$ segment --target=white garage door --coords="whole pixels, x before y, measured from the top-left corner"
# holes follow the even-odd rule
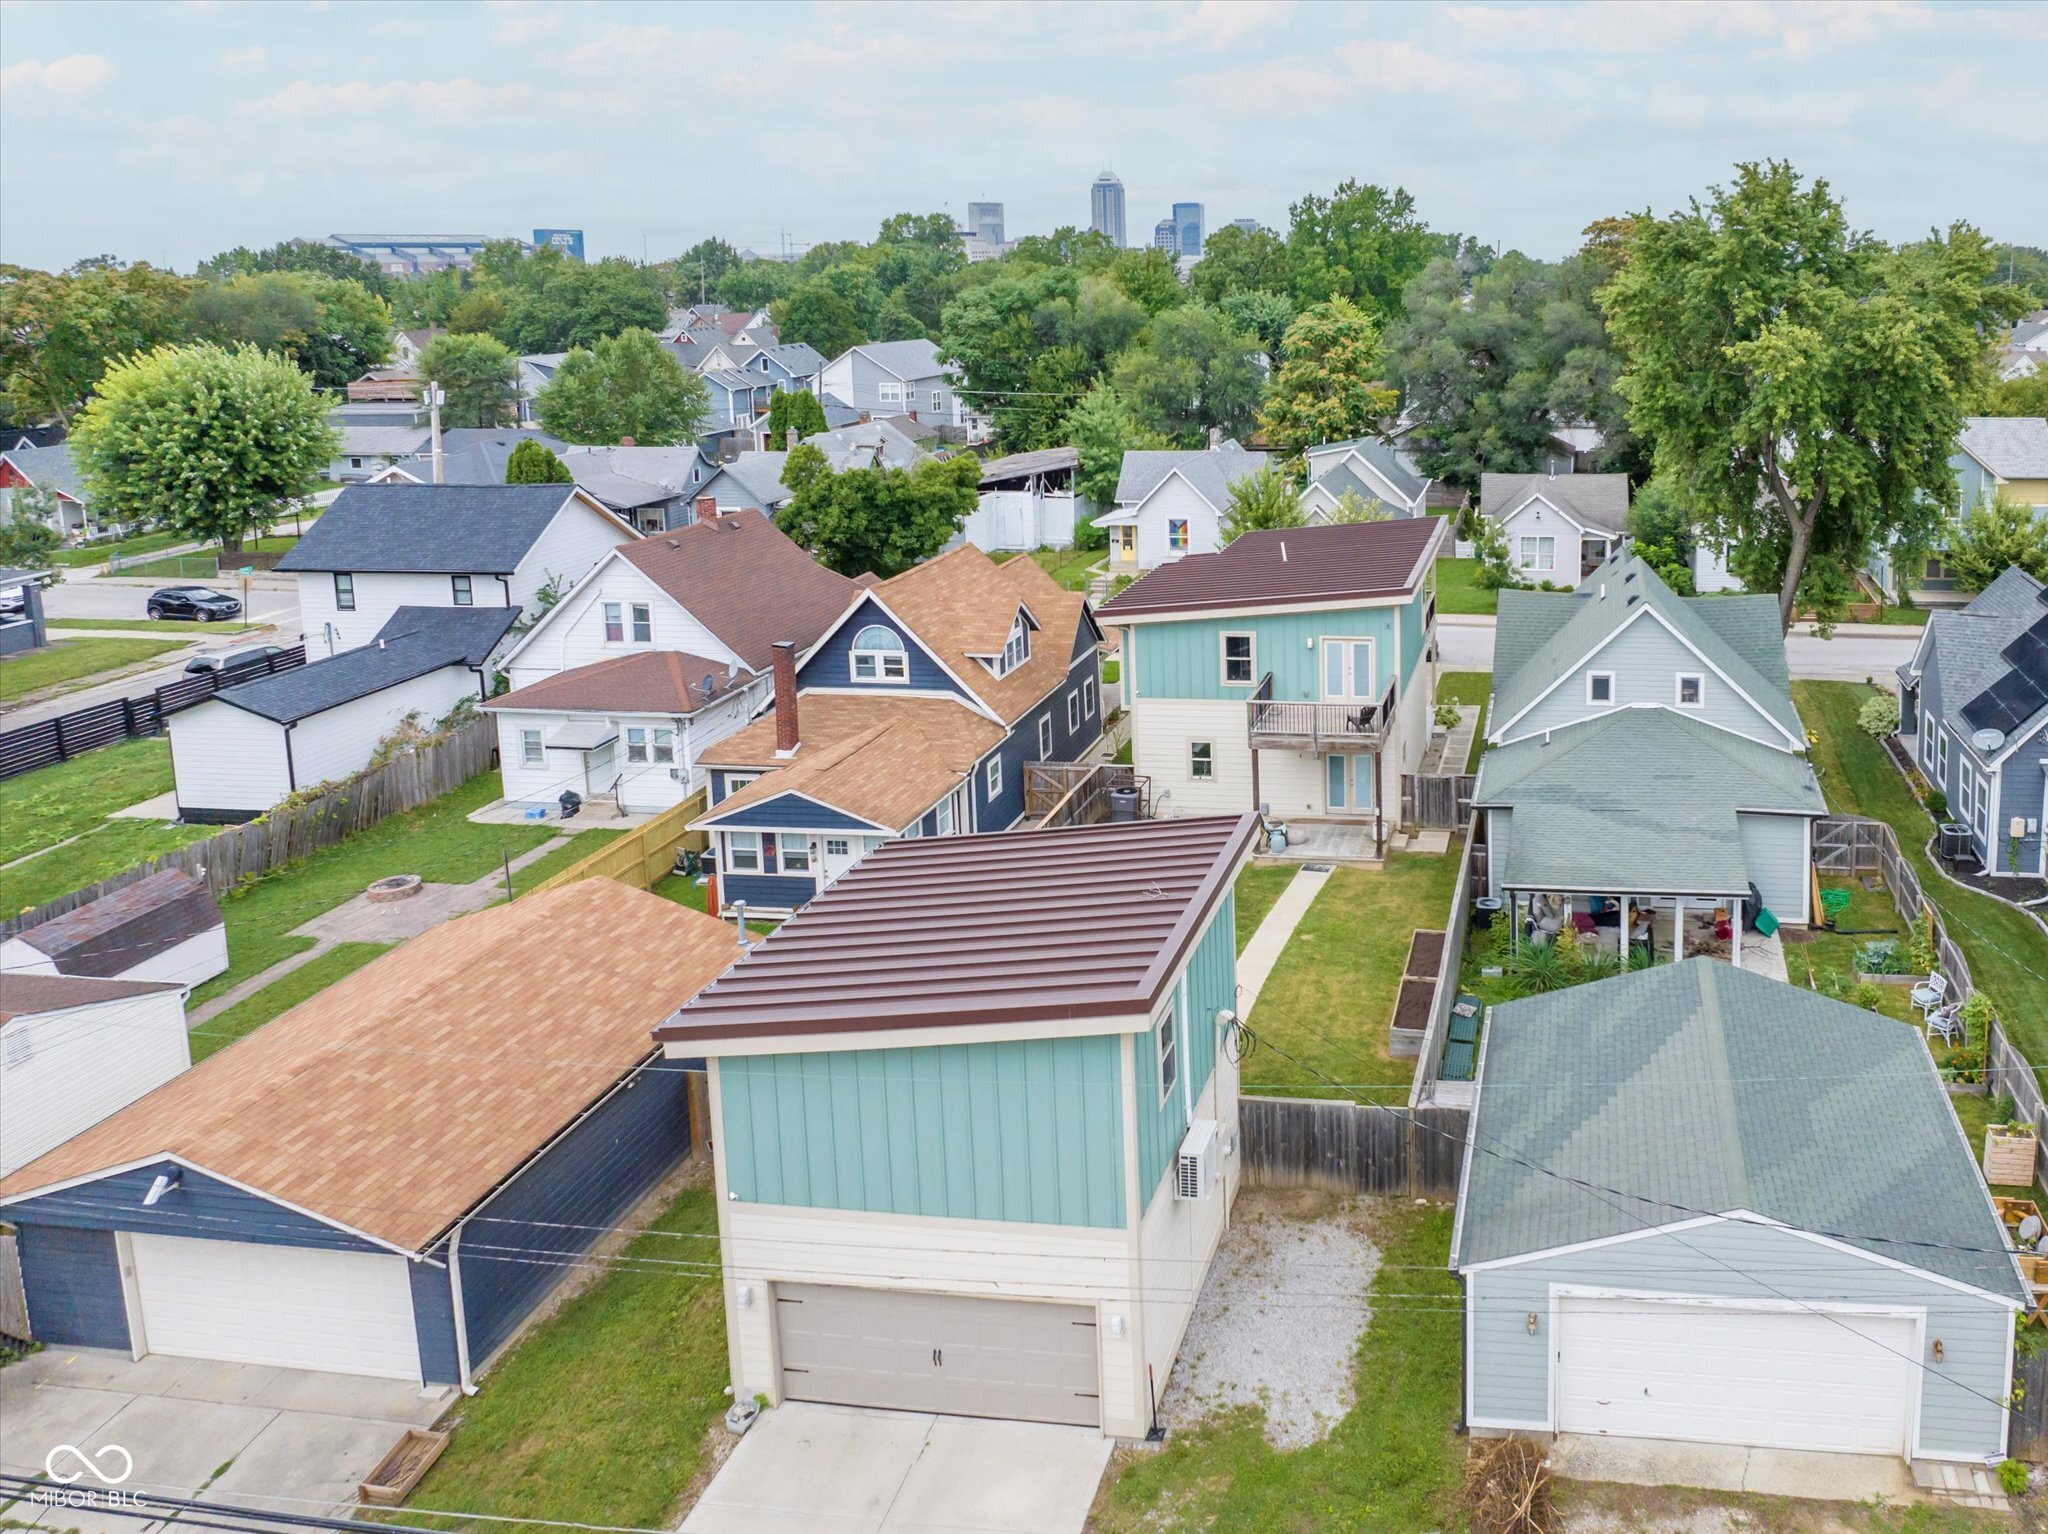
[[[776,1287],[776,1309],[785,1394],[794,1399],[958,1415],[1100,1425],[1095,1313],[1088,1307],[836,1286],[781,1284]]]
[[[1558,1431],[1828,1451],[1904,1454],[1908,1446],[1908,1417],[1917,1349],[1916,1326],[1907,1318],[1801,1311],[1767,1311],[1617,1298],[1564,1298],[1560,1304],[1556,1345]]]
[[[258,1364],[418,1380],[420,1367],[406,1260],[399,1256],[134,1234],[131,1238],[146,1346],[149,1352]]]

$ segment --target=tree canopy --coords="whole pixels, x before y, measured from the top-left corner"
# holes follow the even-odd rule
[[[494,427],[506,423],[517,406],[519,365],[516,355],[490,335],[450,333],[436,337],[422,352],[418,365],[419,376],[426,382],[440,384],[446,396],[441,415],[445,427]]]
[[[782,478],[795,495],[776,515],[778,527],[830,568],[850,577],[869,572],[886,579],[939,552],[979,504],[980,461],[972,454],[922,460],[911,469],[861,468],[834,473],[821,450],[803,443],[788,455]]]
[[[574,483],[574,477],[570,470],[547,444],[531,438],[525,438],[516,443],[508,458],[505,473],[505,483],[512,484],[553,483],[561,484]]]
[[[1183,447],[1201,446],[1211,428],[1228,437],[1248,436],[1255,424],[1264,384],[1257,339],[1233,326],[1220,309],[1197,302],[1161,312],[1147,326],[1140,344],[1122,353],[1111,376],[1116,389],[1142,426]]]
[[[1226,544],[1251,531],[1301,527],[1306,520],[1296,487],[1288,476],[1270,464],[1230,485],[1228,504],[1221,522],[1222,541]]]
[[[1062,434],[1080,455],[1075,484],[1078,494],[1100,510],[1114,506],[1124,453],[1135,450],[1162,449],[1169,446],[1164,437],[1143,427],[1112,387],[1102,382],[1092,387],[1063,421]]]
[[[2003,495],[1971,507],[1946,533],[1941,550],[1942,563],[1962,591],[1980,592],[2008,568],[2017,566],[2036,579],[2048,583],[2048,522],[2030,507]]]
[[[781,448],[789,441],[789,433],[794,432],[799,441],[826,431],[828,424],[822,405],[816,396],[804,390],[784,390],[772,395],[768,419],[767,431],[772,447]]]
[[[1398,392],[1378,381],[1381,353],[1379,329],[1371,317],[1345,297],[1310,307],[1286,330],[1284,357],[1267,395],[1262,424],[1270,445],[1292,457],[1319,443],[1347,440],[1381,430],[1399,410]]]
[[[386,362],[391,354],[392,313],[384,300],[359,283],[291,269],[238,274],[223,282],[201,285],[192,296],[192,331],[197,338],[227,344],[246,343],[287,356],[311,375],[318,387],[335,392],[368,369]]]
[[[0,401],[12,419],[36,423],[52,416],[68,421],[90,395],[110,360],[188,338],[190,297],[194,284],[189,280],[142,263],[127,267],[96,265],[59,274],[14,266],[0,266]]]
[[[542,427],[565,440],[582,444],[618,443],[629,437],[639,446],[680,443],[694,436],[709,413],[709,391],[701,376],[687,371],[647,330],[627,330],[570,352],[535,399]]]

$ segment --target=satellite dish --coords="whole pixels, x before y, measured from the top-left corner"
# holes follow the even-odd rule
[[[1972,737],[1972,745],[1981,752],[1994,752],[2002,747],[2006,739],[2005,732],[1994,728],[1985,728],[1975,732]]]

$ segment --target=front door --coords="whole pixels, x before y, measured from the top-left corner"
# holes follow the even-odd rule
[[[1116,556],[1119,563],[1136,562],[1136,528],[1129,526],[1119,526],[1111,530],[1115,540]]]
[[[820,876],[820,888],[828,886],[853,867],[865,850],[865,843],[861,837],[842,835],[821,837]]]
[[[1336,753],[1325,756],[1326,809],[1333,816],[1369,816],[1377,809],[1376,780],[1373,768],[1376,758],[1368,753]]]

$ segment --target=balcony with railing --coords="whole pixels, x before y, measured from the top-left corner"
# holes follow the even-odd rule
[[[1272,695],[1272,676],[1268,673],[1248,703],[1250,742],[1254,749],[1279,749],[1319,753],[1373,751],[1381,747],[1394,719],[1397,687],[1390,681],[1383,696],[1375,702],[1330,702],[1275,700]]]

